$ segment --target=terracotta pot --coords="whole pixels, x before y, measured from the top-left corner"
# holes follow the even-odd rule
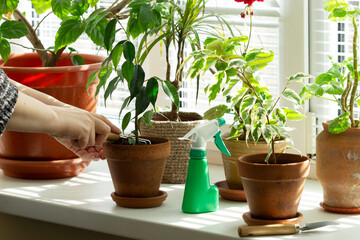
[[[226,133],[221,136],[227,148],[231,154],[231,156],[228,156],[222,153],[222,157],[223,161],[226,180],[230,189],[243,189],[241,178],[238,173],[238,166],[237,161],[239,157],[249,154],[266,153],[269,151],[270,147],[266,142],[259,142],[255,144],[251,142],[246,143],[245,141],[237,140],[226,140],[230,133]],[[280,141],[276,141],[275,146],[275,152],[279,153],[285,150],[289,142],[284,140]]]
[[[316,175],[323,188],[324,202],[327,206],[339,208],[360,208],[360,129],[356,128],[351,128],[341,133],[335,135],[328,132],[328,127],[330,122],[323,123],[324,130],[316,137]]]
[[[181,121],[177,122],[169,121],[161,115],[159,114],[155,114],[151,122],[154,128],[148,128],[144,125],[141,126],[141,130],[142,134],[149,136],[165,137],[171,141],[171,152],[166,164],[162,181],[162,183],[185,183],[186,179],[187,172],[189,159],[189,153],[191,146],[191,142],[187,141],[179,140],[180,137],[182,137],[192,129],[197,126],[203,123],[202,118],[198,113],[188,112],[179,112]],[[164,112],[160,113],[167,116],[171,113],[168,112]]]
[[[153,145],[119,145],[108,141],[104,143],[104,153],[106,157],[114,186],[116,195],[124,197],[140,197],[145,198],[158,196],[161,181],[166,160],[170,154],[170,142],[168,139],[155,137],[144,137],[151,141]]]
[[[86,65],[78,66],[73,66],[70,57],[64,59],[58,62],[57,67],[41,67],[41,63],[40,59],[36,53],[25,53],[21,54],[12,54],[7,62],[0,61],[0,66],[6,73],[8,77],[25,85],[50,95],[61,101],[92,112],[96,110],[97,101],[94,97],[97,84],[97,80],[90,85],[89,95],[86,90],[87,81],[92,72],[100,68],[104,58],[100,56],[81,54],[85,61]],[[59,160],[75,158],[75,154],[46,134],[23,133],[6,131],[0,138],[0,156],[4,158],[35,161],[42,160]]]
[[[295,218],[306,178],[309,173],[310,161],[308,157],[294,154],[285,153],[276,155],[277,161],[276,165],[272,160],[269,165],[264,162],[267,154],[253,154],[240,157],[238,161],[239,171],[239,175],[241,176],[247,200],[250,209],[251,217],[258,219],[284,219]]]

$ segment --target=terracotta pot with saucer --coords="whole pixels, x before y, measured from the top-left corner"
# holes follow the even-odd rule
[[[239,175],[241,176],[250,211],[250,213],[245,213],[243,217],[245,221],[249,225],[268,224],[270,221],[272,224],[281,223],[293,223],[302,219],[302,215],[297,211],[306,178],[308,176],[310,168],[310,161],[308,157],[300,155],[286,153],[276,154],[276,162],[271,158],[268,163],[264,163],[267,153],[262,154],[251,154],[240,157],[238,161],[239,169]]]
[[[167,193],[159,190],[166,161],[170,154],[170,142],[168,139],[156,137],[142,137],[151,141],[152,145],[124,145],[111,141],[104,142],[104,153],[107,160],[115,190],[111,195],[118,206],[134,208],[140,208],[160,206],[167,196]]]

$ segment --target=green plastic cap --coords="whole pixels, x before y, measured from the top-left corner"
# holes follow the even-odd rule
[[[202,159],[206,158],[206,150],[190,149],[190,158],[198,159]]]
[[[226,122],[224,118],[218,118],[217,120],[219,124],[219,128],[220,127],[226,124]]]

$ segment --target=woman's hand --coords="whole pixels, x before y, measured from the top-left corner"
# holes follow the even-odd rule
[[[85,161],[97,160],[102,159],[102,160],[106,158],[105,157],[103,153],[103,147],[101,146],[91,146],[84,148],[86,149],[81,149],[74,147],[71,143],[69,139],[59,138],[54,138],[70,150],[74,152],[74,153]]]

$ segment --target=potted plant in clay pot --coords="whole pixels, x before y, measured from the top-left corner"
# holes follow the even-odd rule
[[[215,83],[211,83],[204,89],[208,94],[209,103],[216,99],[227,103],[210,108],[204,115],[204,118],[209,120],[221,117],[225,114],[231,114],[234,120],[230,125],[230,132],[226,133],[222,135],[223,140],[232,156],[222,155],[226,180],[218,183],[219,187],[224,189],[239,190],[243,190],[242,182],[237,169],[237,160],[240,156],[252,153],[267,153],[270,148],[265,138],[253,139],[250,133],[253,130],[248,127],[251,124],[248,111],[255,105],[254,90],[265,99],[270,89],[260,85],[260,76],[259,72],[272,62],[274,56],[274,52],[258,48],[249,49],[250,45],[252,29],[252,21],[254,9],[251,3],[255,1],[250,1],[241,14],[241,18],[250,17],[250,31],[249,36],[242,35],[238,36],[232,36],[227,38],[223,36],[215,37],[208,37],[204,42],[204,49],[199,50],[190,55],[187,60],[193,59],[187,75],[193,78],[210,71],[215,77]],[[285,150],[289,142],[284,138],[279,138],[274,141],[275,152],[281,152]],[[244,195],[238,191],[240,195],[234,194],[227,195],[223,197],[233,200],[245,200]],[[286,89],[282,96],[293,99],[297,97],[291,89]],[[287,114],[283,111],[277,110],[273,114],[284,116]],[[242,102],[247,102],[249,106],[242,108],[239,107]]]
[[[295,110],[290,108],[276,106],[281,98],[289,100],[298,108],[305,100],[294,91],[287,87],[291,84],[297,82],[302,83],[304,78],[308,78],[311,76],[301,73],[288,77],[286,86],[282,91],[279,97],[273,98],[269,92],[256,90],[251,82],[245,77],[249,87],[253,91],[250,95],[245,97],[239,104],[239,109],[241,109],[241,117],[245,122],[249,119],[249,139],[252,139],[256,144],[260,139],[264,139],[270,146],[268,153],[258,153],[241,156],[238,160],[238,172],[241,177],[250,212],[244,214],[243,218],[248,225],[274,224],[277,223],[297,223],[301,221],[302,215],[297,211],[305,181],[310,169],[310,161],[308,157],[302,155],[286,153],[275,153],[275,140],[286,138],[291,140],[287,133],[290,129],[286,126],[287,120],[300,120],[306,117]],[[305,98],[309,98],[309,94],[304,94]]]
[[[194,51],[195,47],[194,41],[200,43],[199,39],[197,39],[199,35],[197,31],[201,31],[199,26],[204,26],[203,19],[209,16],[204,14],[205,4],[205,0],[187,0],[183,7],[179,6],[177,1],[148,1],[134,1],[129,5],[130,11],[130,15],[127,28],[132,37],[137,37],[140,33],[144,33],[146,39],[152,39],[148,46],[153,46],[160,42],[163,47],[166,60],[166,75],[165,80],[173,85],[179,94],[183,81],[183,66],[186,45],[188,42]],[[184,183],[186,179],[188,165],[189,153],[191,147],[191,143],[178,140],[192,129],[202,123],[202,116],[194,112],[179,112],[179,104],[171,104],[171,111],[155,113],[151,121],[151,127],[149,128],[143,125],[141,129],[142,133],[153,136],[162,136],[170,139],[172,143],[171,154],[166,165],[162,182],[165,183]],[[151,18],[145,18],[142,12],[143,8],[152,8],[154,13]],[[172,65],[170,59],[170,55],[173,50],[176,54],[176,65]],[[148,19],[156,19],[157,23],[151,26],[148,25]],[[141,57],[142,61],[148,52],[144,51]],[[140,41],[144,46],[146,41]]]
[[[118,42],[113,48],[113,40],[109,45],[110,52],[105,64],[100,71],[104,71],[111,67],[117,75],[108,83],[100,80],[98,87],[105,87],[105,101],[110,97],[113,91],[117,88],[118,84],[124,84],[128,87],[130,95],[125,100],[121,108],[119,116],[121,116],[124,109],[130,108],[131,104],[135,103],[134,109],[127,112],[123,117],[121,126],[124,133],[130,121],[134,121],[134,129],[129,136],[120,137],[119,140],[111,141],[104,142],[104,153],[107,160],[113,182],[116,191],[111,195],[113,199],[119,206],[136,208],[153,207],[161,205],[167,196],[166,192],[159,190],[160,185],[167,157],[170,155],[170,141],[166,138],[142,136],[139,135],[141,125],[145,124],[149,125],[153,114],[156,109],[155,105],[159,90],[159,84],[173,101],[178,105],[178,96],[175,87],[170,83],[155,77],[145,80],[145,74],[135,54],[135,47],[130,41],[127,40]],[[119,60],[123,54],[125,59],[120,68]],[[111,30],[112,34],[116,33],[115,26]],[[153,109],[147,110],[151,105]],[[112,60],[113,65],[109,64]]]
[[[43,14],[44,17],[37,26],[31,24],[17,7],[20,1],[14,0],[1,1],[0,5],[2,20],[0,27],[0,51],[1,59],[0,66],[10,78],[32,88],[50,95],[65,103],[93,112],[96,110],[97,100],[94,96],[96,91],[96,82],[91,83],[87,93],[86,86],[88,78],[101,67],[104,57],[86,54],[75,54],[76,50],[68,46],[76,41],[84,32],[96,44],[102,47],[105,42],[105,31],[108,24],[108,18],[114,18],[116,13],[123,9],[129,1],[122,1],[108,9],[96,8],[97,0],[65,1],[56,0],[48,1],[31,1],[38,15]],[[77,175],[89,164],[78,157],[51,137],[45,134],[37,134],[6,131],[0,139],[0,166],[6,175],[25,178],[52,178],[69,177]],[[50,13],[54,14],[62,21],[56,34],[54,47],[44,46],[37,34],[37,30],[40,24],[47,20]],[[11,54],[11,45],[19,45],[23,47],[33,49],[34,53]],[[33,47],[24,46],[12,41],[25,35]],[[43,13],[51,9],[47,15]]]
[[[342,213],[360,213],[360,194],[357,190],[360,186],[358,175],[360,171],[360,166],[358,159],[360,146],[358,140],[360,136],[359,121],[358,117],[354,113],[355,106],[360,104],[358,92],[359,77],[358,66],[358,27],[357,23],[360,13],[359,8],[348,5],[346,1],[324,1],[324,10],[329,12],[329,19],[336,22],[343,21],[350,22],[353,26],[353,56],[340,63],[332,61],[332,65],[330,69],[316,78],[315,83],[308,84],[303,89],[320,98],[336,102],[340,108],[342,112],[339,116],[332,120],[323,123],[324,130],[316,137],[316,171],[317,177],[323,188],[324,200],[320,205],[327,211]]]

